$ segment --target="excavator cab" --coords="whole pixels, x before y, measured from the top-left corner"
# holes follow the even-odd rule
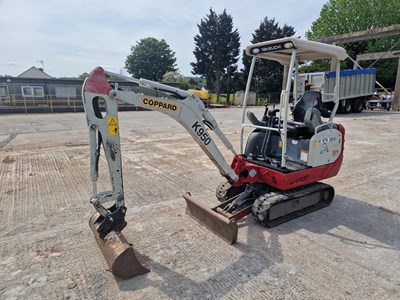
[[[233,158],[231,165],[238,177],[236,181],[229,180],[222,183],[217,188],[216,197],[222,203],[210,210],[214,211],[207,216],[206,209],[194,208],[195,199],[184,195],[188,206],[193,208],[188,211],[194,218],[230,243],[235,243],[237,231],[232,229],[234,223],[247,214],[252,214],[255,220],[263,225],[270,227],[278,225],[289,220],[329,205],[334,196],[334,188],[318,181],[337,175],[343,159],[344,129],[343,125],[332,123],[339,103],[339,84],[340,76],[336,75],[334,93],[323,97],[334,102],[334,109],[330,112],[323,108],[321,92],[308,91],[300,95],[297,88],[298,78],[298,67],[300,62],[321,59],[331,59],[333,67],[339,75],[341,60],[347,58],[346,51],[340,47],[290,37],[251,45],[246,48],[246,54],[253,57],[243,103],[241,132],[240,137],[240,154]],[[247,107],[247,102],[252,76],[256,63],[259,59],[267,59],[279,62],[283,65],[286,76],[281,94],[279,109],[267,110],[260,121]],[[210,219],[215,218],[215,212],[226,217],[225,226],[210,226]],[[289,117],[289,98],[298,99],[293,110],[293,121]],[[245,140],[247,128],[252,129]],[[328,118],[325,122],[322,118]]]
[[[317,91],[306,91],[296,103],[292,111],[293,120],[288,120],[287,125],[287,137],[288,141],[287,152],[288,161],[295,162],[307,166],[306,162],[302,156],[302,151],[308,151],[310,140],[315,133],[315,129],[320,125],[325,124],[321,117],[329,118],[331,114],[326,108],[323,108],[322,97],[321,93]],[[248,136],[244,154],[249,159],[261,161],[263,160],[271,162],[276,161],[275,165],[279,165],[281,160],[282,153],[281,148],[282,141],[278,132],[257,128]],[[279,109],[269,110],[267,107],[261,122],[251,111],[247,112],[247,116],[250,122],[254,125],[274,128],[278,129],[282,124],[277,116]]]

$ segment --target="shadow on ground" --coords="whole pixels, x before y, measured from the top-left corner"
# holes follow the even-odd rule
[[[327,234],[338,238],[342,242],[355,244],[364,247],[382,247],[382,245],[369,244],[362,240],[346,240],[329,232],[334,229],[343,226],[385,244],[384,248],[400,250],[400,241],[398,231],[400,227],[400,214],[353,199],[342,196],[336,196],[331,206],[314,212],[291,221],[274,228],[266,228],[256,224],[250,216],[244,219],[241,227],[248,226],[248,235],[246,244],[239,242],[232,246],[226,245],[228,247],[235,247],[243,253],[236,261],[201,282],[195,281],[155,261],[150,260],[151,270],[159,276],[160,280],[152,280],[146,275],[127,280],[117,280],[118,284],[121,291],[140,290],[150,286],[171,298],[198,299],[217,299],[244,285],[265,271],[265,281],[269,278],[278,278],[280,287],[291,286],[300,285],[296,276],[292,276],[282,267],[283,255],[279,240],[279,236],[291,234],[301,230],[306,230],[318,234]],[[265,239],[265,231],[269,232],[269,238]],[[281,297],[284,295],[272,295],[272,297]],[[203,293],[210,290],[209,295]],[[212,248],[209,255],[213,253]]]
[[[342,196],[336,196],[334,200],[330,206],[326,208],[294,220],[293,221],[272,229],[271,232],[276,232],[280,234],[289,234],[300,229],[304,229],[317,234],[327,234],[334,235],[329,232],[333,229],[343,226],[380,242],[395,250],[400,250],[400,242],[398,228],[400,228],[400,214],[389,210],[380,206],[376,206],[354,199],[349,198]],[[363,242],[359,241],[360,246],[366,244]],[[352,241],[357,244],[358,241]]]
[[[395,115],[400,113],[395,111],[377,110],[364,110],[363,112],[359,113],[340,114],[336,114],[337,119],[338,118],[353,119],[365,117],[373,117],[380,116]]]

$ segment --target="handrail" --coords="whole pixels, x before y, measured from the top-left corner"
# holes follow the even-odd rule
[[[244,96],[243,103],[242,114],[241,123],[244,124],[246,112],[247,102],[247,100],[250,88],[252,77],[254,70],[256,60],[256,56],[253,56],[249,72],[247,81],[246,88]],[[243,154],[243,142],[244,126],[241,126],[240,141],[240,153]]]
[[[243,127],[255,128],[260,129],[268,130],[273,131],[280,132],[280,129],[278,128],[269,127],[265,126],[256,125],[247,123],[243,123],[242,126]]]

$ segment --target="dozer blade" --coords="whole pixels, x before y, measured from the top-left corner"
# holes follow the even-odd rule
[[[121,232],[112,231],[103,238],[102,239],[97,231],[96,222],[100,215],[99,213],[95,213],[89,220],[89,225],[93,232],[96,240],[106,260],[113,275],[117,277],[125,279],[135,277],[135,276],[149,272],[150,270],[143,266],[139,261],[135,254],[135,251],[130,243],[125,238]]]
[[[189,194],[184,194],[183,197],[186,201],[187,205],[186,209],[186,213],[192,217],[202,225],[206,227],[214,233],[230,244],[234,244],[237,239],[238,229],[237,225],[236,220],[228,218],[220,214],[209,208],[202,203],[197,201]]]

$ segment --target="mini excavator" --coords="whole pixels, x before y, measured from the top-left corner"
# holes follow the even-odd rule
[[[253,56],[242,108],[239,154],[235,151],[232,145],[220,129],[217,122],[196,94],[145,79],[136,79],[105,71],[100,67],[95,68],[85,80],[82,92],[89,130],[90,152],[90,172],[93,185],[93,194],[90,201],[97,211],[88,222],[112,272],[116,277],[129,278],[150,271],[140,263],[132,246],[121,233],[126,224],[125,217],[127,209],[124,200],[124,196],[118,116],[118,103],[127,103],[166,114],[181,124],[189,133],[218,169],[225,181],[217,187],[216,194],[219,204],[212,209],[194,199],[190,193],[182,195],[187,204],[186,213],[230,244],[236,243],[238,231],[237,221],[250,213],[258,223],[269,228],[329,205],[335,196],[333,187],[320,181],[337,175],[342,164],[345,132],[344,126],[332,122],[339,104],[340,61],[347,58],[347,52],[341,47],[290,37],[249,45],[246,49],[246,55]],[[263,59],[276,61],[284,66],[286,86],[281,92],[279,109],[266,109],[260,120],[247,107],[247,98],[256,61]],[[334,93],[328,94],[312,91],[298,93],[298,67],[300,62],[331,58],[332,69],[336,71]],[[134,82],[148,91],[157,91],[158,97],[142,93],[121,90],[107,81],[106,75],[113,75]],[[110,175],[112,190],[97,192],[99,160],[101,147],[104,151]],[[228,164],[217,147],[209,131],[213,131],[216,136],[233,154],[232,162]],[[296,100],[292,112],[293,120],[289,120],[289,103],[291,97]],[[323,102],[335,102],[333,110],[329,111],[323,107]],[[247,134],[247,141],[244,147],[244,135]]]

